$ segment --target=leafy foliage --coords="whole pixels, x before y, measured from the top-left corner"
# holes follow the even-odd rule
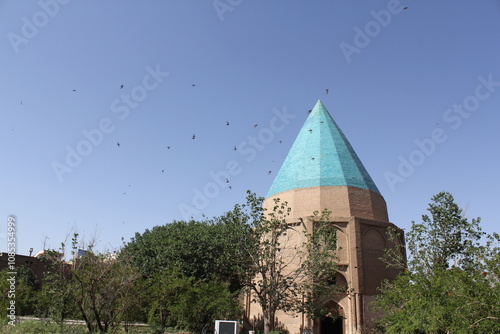
[[[213,323],[217,319],[240,319],[242,316],[242,308],[237,299],[236,294],[230,292],[226,283],[214,280],[210,281],[203,281],[184,278],[180,281],[184,283],[183,290],[173,304],[170,309],[172,319],[177,325],[194,333],[201,332],[205,324]]]
[[[462,215],[462,211],[454,201],[453,196],[445,191],[433,196],[429,209],[431,216],[423,215],[421,224],[412,223],[412,230],[407,234],[409,257],[407,267],[402,260],[404,254],[387,253],[392,265],[398,266],[406,270],[392,282],[386,282],[377,305],[386,314],[379,324],[385,333],[491,333],[500,332],[500,295],[499,278],[500,258],[498,245],[500,240],[499,234],[488,235],[482,231],[479,225],[480,219],[474,219],[470,222]],[[392,239],[397,240],[397,236],[391,235]]]
[[[301,283],[300,289],[302,295],[307,296],[299,305],[298,309],[308,315],[313,319],[327,315],[331,310],[328,306],[324,304],[324,301],[330,299],[333,294],[340,293],[347,293],[347,287],[339,286],[336,281],[337,267],[336,263],[338,259],[336,255],[337,248],[337,230],[335,226],[328,221],[331,212],[325,209],[321,214],[314,212],[311,218],[313,229],[311,233],[306,232],[307,241],[304,245],[305,252],[302,266],[303,274],[306,279]]]
[[[278,310],[287,311],[303,311],[316,315],[325,312],[322,308],[324,294],[333,291],[335,284],[331,282],[335,278],[336,269],[335,265],[336,235],[332,225],[328,223],[328,212],[324,212],[322,217],[313,216],[309,230],[304,223],[291,222],[287,220],[291,210],[286,203],[276,199],[273,209],[269,212],[264,212],[262,207],[263,199],[249,192],[246,205],[237,206],[237,213],[241,221],[248,221],[252,229],[243,247],[243,256],[251,262],[249,268],[240,274],[243,279],[243,284],[262,308],[264,328],[264,334],[276,329],[275,315]]]
[[[45,318],[50,318],[61,324],[65,319],[72,318],[79,318],[79,312],[76,305],[73,290],[74,283],[71,279],[71,267],[63,260],[65,247],[63,242],[59,251],[53,250],[47,250],[39,259],[45,263],[46,270],[45,270],[43,282],[41,289],[37,297],[37,308],[36,315]]]
[[[36,299],[36,295],[40,287],[39,283],[31,268],[26,265],[16,267],[14,275],[8,273],[12,271],[7,268],[1,271],[0,272],[0,305],[1,309],[0,314],[1,318],[6,318],[7,314],[7,308],[9,305],[10,301],[15,301],[16,313],[18,315],[33,315],[35,311]],[[11,278],[14,278],[15,285],[15,289],[11,290]]]
[[[70,324],[62,325],[57,323],[45,321],[25,321],[17,323],[15,326],[7,325],[2,325],[0,322],[0,333],[5,334],[81,334],[88,333],[87,329],[83,326],[79,325],[68,325]]]
[[[135,282],[139,277],[136,273],[133,267],[122,261],[118,261],[108,255],[96,254],[88,251],[84,256],[76,260],[72,272],[72,276],[74,280],[74,291],[76,303],[81,313],[82,317],[85,321],[90,332],[97,332],[106,333],[112,327],[117,325],[123,319],[123,315],[126,311],[134,302],[134,292]]]
[[[237,299],[237,294],[242,286],[241,273],[245,272],[249,261],[242,256],[242,247],[248,240],[250,228],[236,210],[213,219],[202,221],[178,221],[148,230],[141,234],[137,233],[133,239],[125,245],[119,257],[120,260],[128,259],[141,273],[142,301],[141,306],[147,316],[148,322],[163,329],[169,326],[180,327],[184,329],[199,330],[207,323],[218,318],[233,316],[241,317],[240,306]]]
[[[237,268],[244,265],[238,262],[241,257],[239,253],[241,243],[244,238],[245,231],[248,227],[228,215],[209,221],[174,221],[173,223],[155,227],[151,230],[147,230],[142,234],[136,233],[135,237],[124,246],[120,258],[129,258],[133,265],[139,269],[143,275],[150,276],[159,272],[178,272],[187,277],[193,277],[199,279],[218,279],[232,282],[235,291],[238,287]]]

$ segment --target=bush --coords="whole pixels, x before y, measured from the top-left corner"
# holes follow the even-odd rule
[[[68,324],[61,325],[51,321],[24,321],[13,326],[6,324],[8,323],[4,320],[0,322],[0,333],[5,334],[83,334],[87,334],[88,330],[84,324],[80,325]],[[149,334],[158,333],[149,327],[135,327],[129,328],[127,332],[121,327],[110,330],[110,334]]]
[[[13,326],[6,324],[0,327],[1,328],[0,332],[7,334],[73,334],[80,334],[87,333],[85,326],[77,325],[65,325],[61,326],[53,322],[41,321],[24,321]]]

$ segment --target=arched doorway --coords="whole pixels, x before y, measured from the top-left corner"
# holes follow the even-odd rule
[[[334,301],[329,301],[326,305],[329,310],[328,315],[319,319],[319,334],[344,334],[344,320],[345,316],[343,308]]]

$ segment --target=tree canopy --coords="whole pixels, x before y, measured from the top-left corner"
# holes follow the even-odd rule
[[[382,332],[391,333],[500,333],[500,288],[499,283],[500,265],[499,244],[500,238],[497,233],[487,234],[480,229],[480,218],[469,221],[455,202],[453,196],[447,192],[441,192],[433,197],[428,209],[430,216],[423,214],[421,223],[412,222],[411,230],[406,234],[408,257],[408,263],[402,262],[404,245],[400,245],[400,253],[388,251],[386,258],[390,264],[405,270],[394,281],[385,283],[377,305],[386,315],[378,322]],[[391,235],[392,240],[398,240],[397,236]]]

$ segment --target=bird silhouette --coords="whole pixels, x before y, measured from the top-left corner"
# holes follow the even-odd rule
[[[407,10],[409,8],[407,7],[403,7],[404,10]]]
[[[230,124],[227,120],[226,122],[226,126],[229,126]]]
[[[167,146],[167,150],[168,150],[172,147],[169,146]]]
[[[73,92],[76,92],[75,88],[74,90],[73,88]]]
[[[230,182],[229,179],[226,179],[226,183],[229,183]]]
[[[311,113],[312,111],[313,110],[308,110],[308,113]]]
[[[312,133],[312,129],[307,130],[311,133]]]
[[[255,129],[258,125],[259,124],[254,124],[253,126]]]
[[[123,89],[124,85],[122,84],[120,87],[120,89]]]
[[[273,172],[271,171],[272,170],[268,171],[268,175],[269,175]]]
[[[231,186],[228,187],[230,191],[232,188]]]
[[[162,169],[162,175],[164,173],[164,169]]]
[[[238,147],[234,146],[233,150],[237,150],[237,148]]]
[[[195,134],[193,134],[192,139],[195,139]]]
[[[279,143],[282,144],[282,141],[280,139]]]
[[[23,105],[23,102],[21,100],[20,104]]]
[[[192,87],[195,87],[195,84],[192,84]]]
[[[117,146],[120,147],[120,143],[118,142],[117,141]]]
[[[325,91],[327,95],[329,93],[329,89],[327,89]]]

